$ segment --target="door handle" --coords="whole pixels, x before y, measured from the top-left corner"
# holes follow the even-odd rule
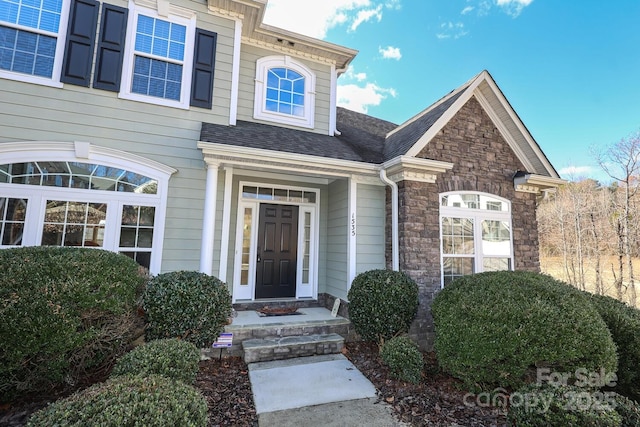
[[[261,261],[260,248],[257,248],[257,262],[260,263]]]

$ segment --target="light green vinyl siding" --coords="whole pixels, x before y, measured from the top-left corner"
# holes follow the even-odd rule
[[[258,121],[253,118],[256,70],[256,63],[258,59],[276,54],[275,52],[244,44],[243,43],[241,53],[239,87],[238,112],[238,120],[251,121]],[[320,133],[327,134],[329,126],[330,98],[331,88],[331,66],[296,58],[297,61],[301,62],[313,71],[316,76],[316,80],[315,97],[316,101],[315,106],[314,131]],[[275,123],[265,121],[262,123],[273,124]]]
[[[202,122],[228,124],[229,114],[234,21],[207,14],[206,3],[176,1],[171,4],[197,9],[197,27],[218,33],[213,104],[213,109],[192,108],[185,110],[120,99],[117,93],[65,84],[63,89],[0,79],[0,143],[22,141],[88,142],[94,145],[121,150],[153,160],[178,169],[169,182],[162,266],[162,271],[199,269],[206,170],[201,151],[196,148]],[[217,219],[221,217],[222,207],[221,193],[218,193]],[[215,247],[217,252],[215,256],[219,260],[219,240]],[[220,237],[220,225],[216,224],[216,235]],[[120,6],[127,7],[127,2],[117,2]]]
[[[347,244],[348,216],[348,189],[347,180],[337,180],[329,185],[329,203],[327,217],[327,275],[325,292],[340,298],[346,299],[348,272]]]
[[[359,184],[357,188],[357,218],[356,233],[357,239],[356,274],[373,269],[385,269],[385,187]]]

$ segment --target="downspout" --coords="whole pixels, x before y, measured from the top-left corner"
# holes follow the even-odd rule
[[[395,271],[399,271],[399,236],[398,213],[399,209],[398,204],[398,184],[387,177],[386,171],[383,167],[380,171],[380,179],[386,184],[391,187],[392,195],[391,194],[392,202],[392,239],[391,243],[392,247],[392,269]]]
[[[340,136],[340,133],[337,128],[337,79],[342,73],[346,72],[347,68],[336,69],[334,64],[332,65],[330,87],[330,105],[329,128],[329,136]]]

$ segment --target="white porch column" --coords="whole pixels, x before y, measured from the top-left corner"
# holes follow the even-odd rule
[[[227,280],[228,258],[230,226],[231,216],[231,204],[233,171],[233,167],[225,167],[224,195],[223,202],[222,232],[221,237],[221,248],[219,272],[218,277],[221,281],[226,282]]]
[[[347,264],[347,280],[348,278],[347,290],[349,290],[352,282],[356,275],[357,243],[357,181],[351,176],[348,181],[348,241]]]
[[[213,273],[213,260],[214,244],[215,222],[218,176],[219,164],[215,163],[207,163],[207,169],[203,221],[200,267],[200,272],[210,275]]]

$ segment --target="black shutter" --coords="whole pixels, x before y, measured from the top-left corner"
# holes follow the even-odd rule
[[[217,34],[206,30],[198,29],[196,31],[192,80],[190,105],[193,106],[211,109],[213,98],[213,84],[216,48]]]
[[[62,69],[61,81],[67,83],[88,87],[90,82],[92,64],[99,3],[93,0],[74,0],[71,4],[64,57]]]
[[[120,90],[120,86],[122,70],[128,13],[128,9],[105,3],[103,3],[100,31],[99,35],[94,80],[93,87],[116,92]]]

